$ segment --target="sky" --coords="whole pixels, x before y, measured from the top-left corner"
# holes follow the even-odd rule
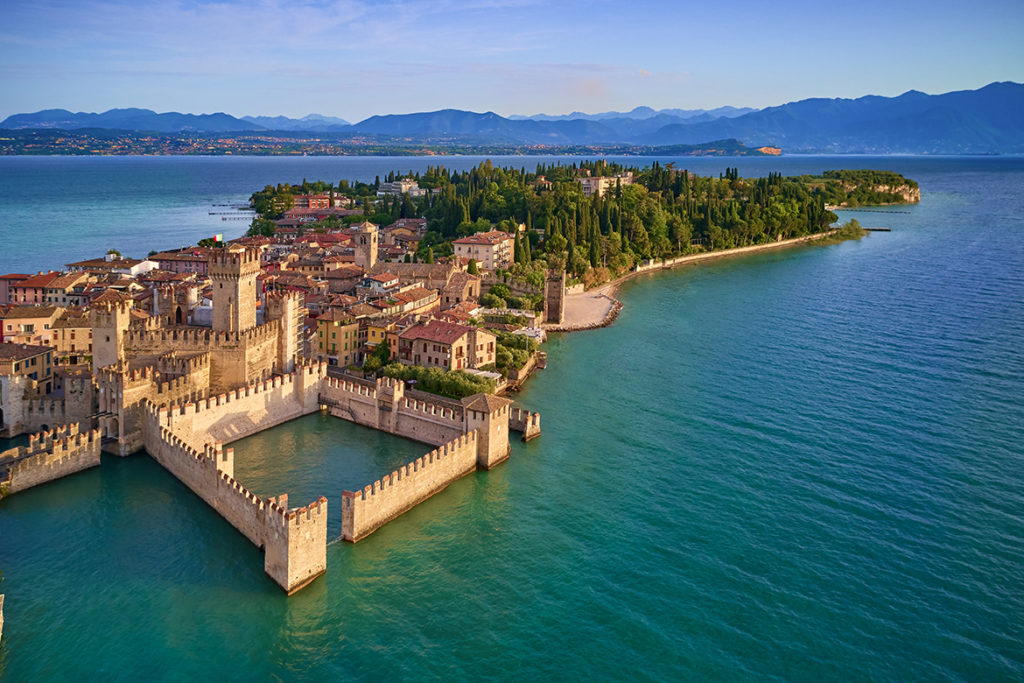
[[[1024,1],[903,0],[839,2],[783,0],[702,2],[633,0],[387,0],[260,1],[138,0],[6,0],[0,14],[0,117],[51,108],[98,112],[117,107],[143,107],[158,111],[300,116],[316,113],[358,121],[372,115],[453,108],[511,114],[623,111],[637,107],[707,109],[725,105],[764,107],[810,97],[894,96],[911,89],[934,93],[977,88],[994,81],[1024,81]]]

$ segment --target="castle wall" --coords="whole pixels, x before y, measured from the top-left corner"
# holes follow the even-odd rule
[[[372,384],[365,382],[354,382],[330,376],[325,379],[321,392],[321,401],[329,406],[331,415],[414,440],[434,445],[443,444],[466,432],[463,412],[443,404],[405,397],[401,382],[383,378]]]
[[[0,454],[0,484],[6,494],[13,494],[100,464],[100,435],[98,429],[80,433],[77,423],[31,436],[29,445],[7,450]]]
[[[130,330],[123,335],[124,354],[133,365],[158,365],[164,356],[172,351],[182,354],[210,353],[210,387],[212,392],[220,392],[266,377],[279,370],[278,346],[282,325],[280,319],[244,331],[219,331],[203,328],[174,328]]]
[[[344,491],[342,503],[342,538],[347,541],[356,542],[436,493],[446,488],[449,484],[476,469],[477,461],[477,436],[476,431],[460,436],[356,492]]]
[[[318,394],[321,383],[326,374],[326,364],[301,365],[293,374],[278,376],[196,402],[159,408],[161,426],[168,428],[179,438],[195,449],[210,441],[231,442],[316,411],[319,406]]]
[[[265,572],[290,595],[326,571],[327,500],[322,497],[307,506],[290,510],[286,509],[287,496],[263,500],[233,478],[233,449],[224,449],[220,443],[207,444],[201,450],[194,448],[161,424],[163,416],[155,405],[147,403],[144,429],[147,451],[166,469],[221,515],[229,523],[253,543],[265,550]]]
[[[531,412],[527,410],[511,407],[509,417],[509,429],[522,433],[522,441],[529,441],[536,437],[540,436],[540,414],[536,412]]]

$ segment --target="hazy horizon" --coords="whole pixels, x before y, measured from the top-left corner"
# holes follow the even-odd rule
[[[164,111],[299,118],[311,112],[357,122],[373,115],[454,109],[522,116],[629,111],[635,107],[709,109],[725,106],[762,108],[813,97],[895,96],[910,90],[937,93],[978,88],[995,81],[1024,81],[1024,53],[1016,29],[1024,23],[1024,6],[1006,1],[942,6],[921,1],[830,6],[792,0],[767,6],[741,0],[716,8],[643,0],[630,6],[600,1],[545,4],[535,0],[471,0],[464,2],[407,0],[373,3],[361,0],[286,3],[280,0],[140,2],[128,5],[114,0],[48,0],[8,7],[0,40],[0,117],[52,108],[97,112],[129,106]]]

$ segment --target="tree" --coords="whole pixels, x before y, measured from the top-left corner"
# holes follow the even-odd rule
[[[467,273],[473,275],[479,275],[479,268],[476,259],[470,259],[467,269]]]
[[[431,246],[427,251],[426,259],[426,263],[430,264],[434,264],[434,252]]]
[[[258,217],[253,219],[246,233],[246,236],[274,236],[276,229],[276,224],[271,220]]]

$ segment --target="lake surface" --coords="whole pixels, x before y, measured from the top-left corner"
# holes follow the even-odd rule
[[[777,159],[678,159],[677,166],[715,174],[737,165],[742,175],[815,172],[833,168],[891,168],[921,182],[922,202],[899,213],[852,213],[864,223],[894,228],[858,241],[740,257],[638,278],[622,287],[623,311],[615,326],[549,341],[550,363],[516,400],[542,413],[542,438],[514,446],[512,459],[492,472],[472,474],[360,543],[329,545],[327,575],[289,599],[262,572],[262,554],[148,457],[104,458],[103,466],[0,502],[0,566],[7,619],[0,661],[3,680],[186,678],[389,679],[895,680],[1019,680],[1024,677],[1024,191],[1024,159],[787,157]],[[237,202],[268,181],[362,178],[439,162],[425,159],[0,158],[8,248],[1,270],[25,270],[96,255],[114,245],[136,255],[210,234],[209,204]],[[340,523],[339,492],[368,482],[428,448],[316,414],[236,444],[237,477],[261,496],[289,492],[293,505],[328,495],[334,536]],[[22,212],[47,192],[64,187],[49,203],[53,221]],[[123,195],[137,197],[137,207],[113,211]],[[449,167],[471,167],[477,159],[447,158]],[[511,162],[531,167],[538,159],[516,157]]]

